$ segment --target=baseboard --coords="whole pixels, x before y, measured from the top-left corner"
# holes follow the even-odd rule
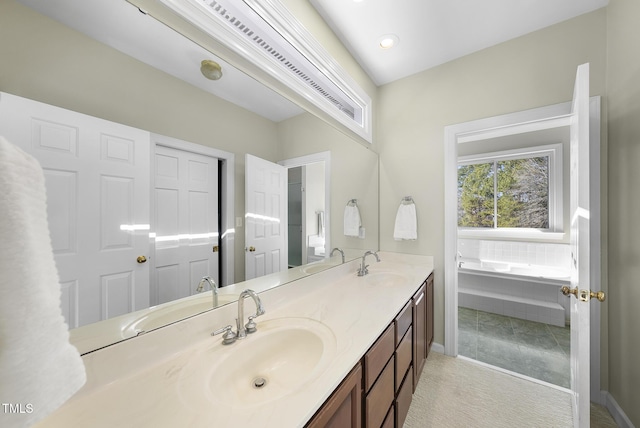
[[[611,394],[607,391],[601,391],[601,399],[604,405],[610,413],[617,424],[621,428],[636,428],[633,424]]]
[[[441,344],[434,342],[432,342],[431,349],[431,351],[438,352],[436,353],[444,354],[444,346]]]

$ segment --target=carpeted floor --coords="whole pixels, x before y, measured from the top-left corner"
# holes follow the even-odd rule
[[[504,427],[572,427],[572,421],[570,395],[566,392],[522,379],[464,360],[445,356],[435,352],[431,352],[423,370],[422,376],[414,395],[404,428],[451,427],[499,428]]]
[[[463,359],[450,357],[431,351],[426,363],[419,383],[414,395],[404,428],[472,427],[477,428],[522,427],[572,427],[571,398],[567,392],[504,373]],[[592,406],[592,427],[617,427],[606,410],[600,406]],[[598,414],[598,419],[594,421],[594,414]]]

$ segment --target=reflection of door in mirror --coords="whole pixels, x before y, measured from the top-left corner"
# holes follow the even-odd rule
[[[149,195],[149,158],[150,136],[148,132],[8,94],[2,93],[0,97],[0,128],[7,139],[35,157],[43,167],[46,179],[48,214],[53,249],[62,289],[62,309],[69,327],[76,327],[148,307],[149,303],[148,271]]]
[[[245,154],[245,219],[246,223],[245,234],[245,279],[250,279],[285,270],[287,266],[287,245],[286,236],[287,214],[287,170],[282,166],[251,155]]]
[[[151,304],[155,305],[196,294],[195,289],[202,277],[209,276],[219,285],[218,271],[219,265],[218,254],[219,222],[218,197],[220,193],[218,174],[218,159],[200,154],[163,146],[156,146],[154,156],[154,172],[153,217],[152,230],[155,234],[155,257],[152,264],[151,281]]]

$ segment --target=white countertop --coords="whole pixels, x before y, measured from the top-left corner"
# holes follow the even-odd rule
[[[237,304],[228,305],[83,356],[88,378],[87,384],[64,406],[40,423],[38,427],[233,427],[257,426],[277,428],[303,426],[362,357],[433,270],[433,257],[380,252],[381,263],[376,263],[372,256],[368,259],[370,275],[383,271],[401,273],[407,280],[392,286],[374,284],[355,274],[359,259],[259,294],[267,313],[256,319],[258,331],[244,340],[260,336],[260,324],[270,320],[286,317],[308,318],[324,324],[335,334],[335,354],[322,373],[295,392],[261,405],[244,402],[231,406],[198,393],[200,388],[204,388],[203,381],[193,376],[188,377],[194,389],[185,395],[185,378],[180,373],[192,359],[196,350],[222,347],[220,336],[210,337],[211,331],[235,322]],[[253,303],[249,298],[245,303],[246,314],[253,312]]]

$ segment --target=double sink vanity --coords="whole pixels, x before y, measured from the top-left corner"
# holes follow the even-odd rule
[[[244,320],[236,324],[239,304],[229,304],[84,355],[88,382],[71,400],[38,425],[44,427],[84,426],[89,427],[241,427],[248,426],[271,427],[347,427],[401,427],[407,412],[433,337],[433,257],[379,252],[379,262],[367,257],[368,273],[359,276],[363,258],[342,264],[282,286],[261,292],[258,279],[238,284],[237,294],[253,298],[243,299]],[[249,283],[260,294],[244,293],[242,288]],[[246,330],[246,337],[230,340],[238,329]],[[256,312],[260,304],[265,313]]]

